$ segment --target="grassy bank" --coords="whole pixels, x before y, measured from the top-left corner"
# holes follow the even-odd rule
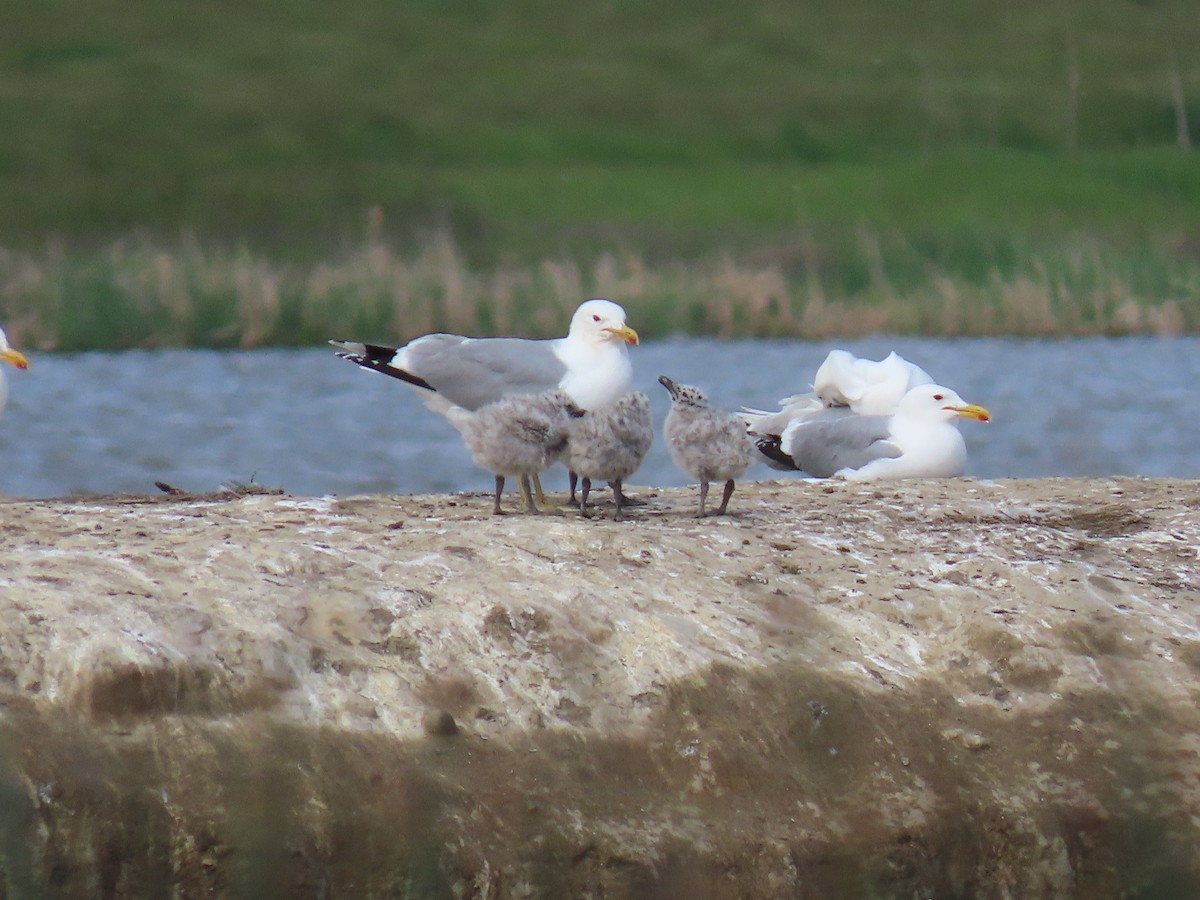
[[[300,343],[355,328],[397,337],[430,327],[554,331],[581,294],[608,293],[643,310],[649,331],[822,334],[874,330],[1066,332],[1195,329],[1200,228],[1200,19],[1186,2],[963,3],[758,0],[739,6],[704,0],[669,10],[621,1],[563,7],[545,0],[314,4],[299,0],[191,5],[152,0],[134,16],[114,0],[48,2],[0,9],[0,245],[4,253],[0,317],[36,345],[72,347],[167,343]],[[541,318],[526,325],[523,312],[548,305]],[[779,283],[765,302],[753,284]],[[380,212],[364,238],[368,209]]]
[[[534,218],[555,222],[571,206],[574,219],[637,223],[649,216],[683,219],[699,177],[711,182],[722,204],[697,211],[702,219],[763,224],[794,220],[795,200],[781,184],[758,198],[747,193],[738,172],[746,168],[824,165],[845,166],[891,154],[916,160],[949,150],[1012,151],[1043,155],[1124,151],[1200,141],[1200,16],[1180,0],[995,4],[986,0],[892,4],[865,0],[758,0],[737,6],[706,0],[668,8],[627,2],[567,5],[545,0],[382,4],[364,0],[325,5],[296,0],[193,4],[150,0],[132,17],[118,0],[48,0],[41,4],[8,4],[0,16],[0,245],[36,246],[46,234],[110,239],[140,228],[162,235],[188,228],[206,236],[305,246],[318,255],[355,225],[364,208],[379,205],[398,223],[422,222],[446,209],[483,223]],[[587,171],[612,170],[612,185],[593,195]],[[867,217],[852,195],[838,198],[837,212]],[[1055,180],[1046,207],[1068,188]],[[584,191],[570,190],[578,172]]]
[[[576,303],[586,296],[609,295],[625,304],[637,329],[648,338],[683,332],[734,336],[848,337],[877,332],[941,335],[1178,333],[1200,329],[1200,259],[1147,244],[1119,251],[1082,237],[1053,253],[1009,243],[974,242],[960,248],[972,265],[951,269],[932,260],[902,234],[862,228],[840,244],[800,228],[791,243],[744,256],[722,253],[683,262],[656,262],[634,253],[602,253],[584,262],[564,257],[472,267],[449,232],[430,233],[406,253],[375,231],[330,261],[311,265],[273,260],[245,249],[229,251],[187,237],[171,245],[131,238],[84,255],[53,244],[40,251],[0,251],[0,293],[11,336],[23,347],[70,350],[148,346],[252,346],[319,343],[334,336],[399,341],[434,330],[545,336],[560,334]]]

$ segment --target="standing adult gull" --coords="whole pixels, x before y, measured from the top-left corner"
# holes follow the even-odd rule
[[[762,438],[757,442],[760,451],[786,468],[799,470],[818,478],[835,477],[852,481],[870,481],[922,477],[950,477],[962,474],[967,456],[965,444],[956,424],[960,417],[986,422],[992,417],[984,407],[964,402],[957,392],[936,384],[926,384],[908,390],[891,416],[847,414],[818,416],[789,424],[779,438]]]
[[[508,396],[539,393],[560,388],[582,409],[603,409],[629,390],[633,373],[626,346],[638,343],[638,335],[627,323],[624,308],[609,300],[597,298],[584,301],[574,313],[566,336],[553,339],[527,339],[511,337],[478,338],[439,333],[419,337],[400,348],[349,341],[330,341],[340,356],[366,368],[397,378],[416,390],[430,408],[445,415],[452,406],[473,411]]]
[[[706,516],[705,506],[710,481],[721,480],[725,482],[721,505],[712,515],[724,515],[735,486],[735,479],[741,476],[752,461],[755,447],[740,417],[711,407],[705,393],[697,387],[678,384],[663,374],[658,380],[671,394],[672,405],[664,424],[664,439],[675,464],[700,482],[699,518]]]
[[[0,328],[0,362],[8,363],[19,369],[28,369],[28,360],[22,353],[10,347],[5,332]],[[0,367],[0,413],[2,413],[7,403],[8,392],[7,383],[2,367]]]

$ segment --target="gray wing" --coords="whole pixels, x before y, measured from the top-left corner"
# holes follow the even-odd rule
[[[857,469],[876,459],[899,457],[902,451],[890,440],[889,416],[862,416],[850,414],[795,424],[787,429],[782,439],[782,449],[792,457],[798,469],[818,478],[828,478],[843,468]]]
[[[513,338],[493,338],[471,339],[453,335],[435,334],[417,339],[397,353],[392,365],[416,375],[453,404],[473,410],[507,396],[538,393],[557,388],[568,370],[553,351],[554,341]]]

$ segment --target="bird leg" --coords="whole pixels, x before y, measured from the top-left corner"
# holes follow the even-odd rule
[[[582,480],[580,500],[579,505],[581,515],[586,518],[590,518],[587,512],[587,499],[591,489],[591,479],[585,476]]]
[[[616,511],[614,517],[614,521],[623,521],[623,506],[627,499],[622,492],[622,483],[619,478],[610,483],[613,490],[616,507]]]
[[[541,511],[536,504],[532,495],[532,491],[529,476],[525,475],[521,475],[519,481],[520,493],[525,506],[523,511],[529,514],[539,514]]]
[[[545,512],[558,512],[558,507],[549,501],[543,490],[540,480],[540,475],[536,473],[532,477],[532,483],[539,510]]]
[[[719,507],[713,515],[725,515],[728,503],[734,491],[735,483],[733,479],[726,480],[721,503]]]
[[[567,503],[572,506],[578,506],[579,502],[576,495],[576,489],[579,479],[579,478],[576,472],[569,470],[569,485],[570,495]]]
[[[495,477],[496,490],[495,491],[495,500],[493,512],[494,515],[503,515],[505,514],[500,505],[500,501],[505,481],[505,476],[497,474]]]
[[[696,518],[701,518],[705,517],[705,506],[709,485],[708,481],[700,481],[700,490],[699,511]]]
[[[613,488],[615,497],[619,506],[643,506],[647,504],[647,501],[624,494],[623,489],[618,481]]]

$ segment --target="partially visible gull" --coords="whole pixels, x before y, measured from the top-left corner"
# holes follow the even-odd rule
[[[889,415],[895,411],[900,401],[911,388],[925,384],[933,384],[933,379],[923,369],[900,356],[894,350],[882,360],[876,361],[856,357],[844,350],[832,350],[814,375],[813,391],[826,407],[847,406],[854,412],[864,415]]]
[[[933,383],[915,387],[904,395],[892,416],[861,415],[842,409],[830,409],[812,418],[791,422],[779,437],[762,437],[758,442],[758,450],[785,468],[799,470],[818,478],[836,477],[854,482],[921,477],[948,477],[962,474],[966,461],[966,446],[956,424],[959,418],[990,422],[990,412],[981,406],[964,402],[957,392]]]
[[[449,420],[460,432],[476,464],[495,474],[495,499],[493,511],[495,515],[504,514],[500,502],[506,476],[518,477],[521,494],[529,513],[539,513],[531,495],[530,478],[558,461],[566,451],[568,443],[568,422],[584,413],[564,390],[507,397],[473,411],[451,406],[446,413]]]
[[[735,486],[735,479],[742,475],[753,459],[755,446],[741,417],[711,407],[706,395],[697,387],[677,384],[665,375],[658,379],[671,395],[672,405],[664,424],[664,438],[674,462],[688,474],[700,481],[700,497],[698,517],[706,516],[705,506],[710,480],[725,481],[721,505],[712,515],[724,515]]]
[[[903,395],[916,386],[933,383],[933,379],[923,369],[893,352],[883,359],[876,361],[856,357],[847,350],[831,350],[817,371],[810,392],[789,396],[779,401],[780,409],[776,412],[745,408],[741,413],[749,431],[771,443],[777,443],[789,425],[825,415],[824,410],[845,409],[863,415],[892,415]],[[764,453],[768,466],[785,470],[791,467]]]
[[[652,443],[654,431],[649,398],[643,392],[632,392],[624,395],[605,408],[589,412],[571,422],[567,462],[570,469],[583,478],[580,499],[580,514],[588,517],[587,502],[593,479],[608,481],[612,487],[616,505],[614,521],[622,521],[625,499],[621,483],[638,469]]]
[[[5,332],[0,328],[0,362],[9,363],[19,369],[27,369],[29,364],[27,358],[20,352],[10,347]],[[8,392],[7,383],[2,367],[0,367],[0,413],[2,413],[7,403]]]

